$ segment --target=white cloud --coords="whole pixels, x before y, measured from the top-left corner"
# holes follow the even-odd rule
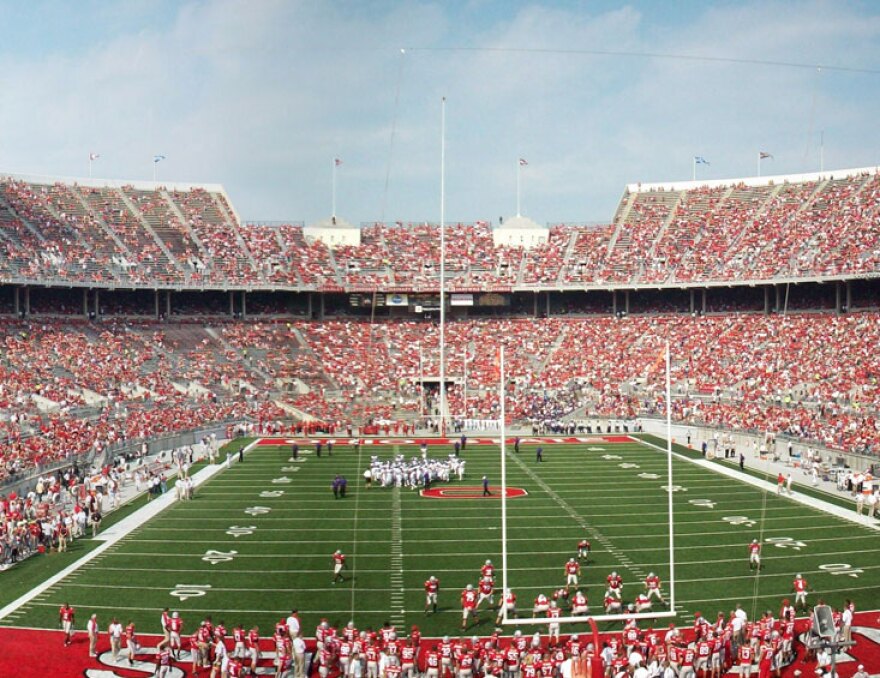
[[[516,157],[531,161],[523,182],[523,210],[540,221],[610,219],[625,182],[687,178],[695,152],[713,161],[703,176],[737,176],[754,171],[754,153],[760,148],[774,152],[773,171],[812,169],[819,129],[827,129],[827,165],[860,166],[877,162],[878,76],[746,65],[555,53],[412,50],[401,56],[399,47],[432,48],[448,46],[659,52],[769,60],[864,65],[878,62],[880,19],[860,4],[761,2],[705,6],[693,17],[676,22],[633,5],[599,13],[585,5],[400,3],[335,4],[302,2],[222,0],[184,3],[167,24],[145,20],[141,1],[117,6],[111,16],[95,16],[115,32],[85,51],[66,51],[58,44],[43,56],[0,55],[0,89],[10,94],[0,102],[0,156],[3,169],[52,174],[84,174],[89,150],[103,154],[95,173],[120,178],[149,178],[152,153],[164,153],[163,179],[224,182],[244,217],[315,220],[329,212],[330,159],[338,155],[346,160],[339,174],[339,213],[355,221],[379,218],[413,220],[438,218],[439,101],[448,95],[448,213],[451,219],[493,218],[513,212]],[[387,196],[384,182],[389,161],[391,170]]]

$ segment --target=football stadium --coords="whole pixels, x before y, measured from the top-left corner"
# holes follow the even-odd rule
[[[461,7],[387,3],[346,13],[331,4],[166,3],[154,7],[58,7],[41,28],[55,43],[37,46],[27,39],[45,18],[24,7],[14,20],[22,31],[0,55],[19,102],[8,109],[0,199],[0,676],[269,676],[288,678],[718,678],[724,675],[847,678],[880,675],[880,172],[876,142],[878,16],[856,2],[792,7],[782,3],[667,8],[476,3]],[[772,29],[780,44],[748,48]]]

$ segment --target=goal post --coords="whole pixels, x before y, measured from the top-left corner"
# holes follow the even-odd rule
[[[500,378],[500,440],[501,498],[501,539],[502,553],[501,572],[502,586],[500,620],[501,626],[522,625],[536,625],[589,623],[595,630],[595,622],[609,622],[647,619],[652,620],[677,617],[675,594],[675,540],[673,496],[676,490],[673,480],[673,466],[671,424],[671,360],[669,343],[666,341],[665,350],[657,359],[665,358],[665,380],[667,439],[666,457],[667,465],[666,482],[668,529],[668,609],[593,615],[589,614],[554,617],[509,617],[506,602],[506,594],[511,588],[508,573],[508,558],[506,456],[505,395],[504,350],[502,345],[499,354]],[[633,571],[631,567],[621,563],[616,568]]]

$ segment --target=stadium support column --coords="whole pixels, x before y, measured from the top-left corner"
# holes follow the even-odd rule
[[[95,288],[94,293],[94,314],[96,319],[100,316],[100,289]]]
[[[695,311],[695,291],[692,287],[690,290],[690,306],[689,310],[692,315]]]
[[[165,318],[170,320],[171,314],[171,302],[172,292],[170,289],[166,291],[165,317]]]
[[[778,313],[783,306],[782,301],[782,289],[779,285],[774,286],[775,294],[775,308]]]
[[[26,316],[30,316],[31,312],[30,303],[30,287],[24,287],[25,295],[24,303],[25,307],[24,310]]]
[[[837,314],[840,314],[842,310],[842,286],[840,280],[835,283],[835,310]]]
[[[235,314],[234,299],[234,291],[230,290],[228,291],[229,305],[229,316],[233,318]]]
[[[616,290],[612,290],[612,313],[615,317],[617,314],[617,297]]]
[[[539,292],[535,291],[533,297],[533,315],[535,318],[539,318],[538,305],[538,300]]]
[[[154,314],[156,319],[159,319],[160,315],[159,289],[154,289]]]
[[[88,288],[82,288],[83,296],[83,314],[85,318],[88,318],[89,312],[89,303],[88,296],[89,292]]]
[[[625,290],[624,295],[625,293],[625,300],[624,298],[625,304],[625,314],[629,316],[630,310],[630,290]]]
[[[15,287],[14,290],[13,305],[14,303],[14,313],[17,318],[20,314],[20,310],[21,302],[20,295],[21,287]]]
[[[852,285],[850,280],[845,282],[846,296],[846,305],[847,311],[851,311],[852,307]]]
[[[707,289],[703,287],[702,294],[702,313],[705,314],[707,309]]]
[[[770,287],[765,287],[764,290],[765,294],[764,295],[765,299],[764,300],[764,310],[765,314],[770,314]]]
[[[551,294],[548,290],[546,293],[546,301],[545,299],[546,304],[545,307],[546,317],[549,318],[551,314],[551,304],[550,302],[551,298]]]
[[[242,290],[241,293],[241,316],[242,320],[246,319],[247,315],[246,300],[246,291]]]

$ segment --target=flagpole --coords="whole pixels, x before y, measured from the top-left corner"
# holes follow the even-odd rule
[[[758,151],[757,160],[757,177],[761,177],[761,151]]]
[[[521,216],[520,202],[521,190],[521,169],[522,163],[518,158],[516,166],[517,170],[516,177],[516,213],[517,217]]]
[[[153,182],[156,183],[157,181],[157,172],[158,162],[154,157],[153,164]]]
[[[500,445],[501,463],[501,519],[502,529],[501,533],[502,553],[502,621],[507,622],[507,611],[506,598],[508,587],[508,569],[507,562],[508,558],[507,545],[507,517],[506,452],[505,377],[504,348],[503,343],[500,347],[499,365],[500,369],[499,397],[500,403],[500,425],[501,441]]]
[[[331,216],[334,217],[336,216],[336,169],[337,165],[336,158],[334,158],[331,163],[332,171],[332,203]]]
[[[819,154],[820,168],[820,172],[824,172],[824,130],[820,130],[820,145]]]
[[[440,376],[440,401],[441,435],[445,435],[446,398],[445,375],[445,223],[445,115],[446,99],[444,95],[441,101],[441,151],[440,182],[441,193],[440,200],[440,284],[439,288],[440,320],[439,354],[440,364],[439,368]]]
[[[694,156],[692,162],[693,162],[692,171],[692,180],[696,182],[696,169],[697,161],[696,156]]]
[[[90,152],[88,163],[88,174],[89,178],[92,178],[92,159],[91,154]]]

